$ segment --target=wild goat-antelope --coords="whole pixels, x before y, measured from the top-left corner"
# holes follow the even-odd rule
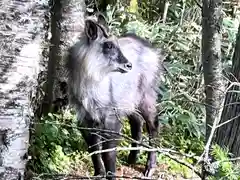
[[[99,150],[104,150],[116,147],[118,144],[119,134],[122,125],[120,119],[127,117],[130,123],[132,138],[137,141],[141,141],[143,120],[145,120],[147,129],[150,139],[156,138],[158,131],[159,123],[156,117],[157,115],[156,107],[158,82],[159,82],[159,74],[161,74],[161,65],[164,58],[161,50],[157,50],[152,47],[150,43],[134,34],[126,34],[120,37],[109,36],[105,27],[106,23],[104,17],[99,15],[97,20],[85,19],[84,30],[81,35],[78,42],[69,49],[66,67],[68,74],[68,85],[70,102],[76,109],[78,119],[81,127],[94,128],[111,131],[118,132],[113,134],[100,131],[96,133],[86,130],[80,130],[89,148],[89,153]],[[92,155],[92,160],[94,167],[95,175],[105,175],[110,171],[113,175],[116,170],[116,151],[112,151]],[[156,152],[149,152],[144,174],[146,176],[151,176],[153,170],[156,165]],[[128,164],[135,164],[139,150],[132,150],[128,157]],[[136,141],[131,147],[137,147]],[[115,179],[113,176],[107,179]]]

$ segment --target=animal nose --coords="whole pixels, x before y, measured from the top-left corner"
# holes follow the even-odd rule
[[[130,62],[126,63],[124,65],[125,68],[131,70],[132,68],[132,63]]]

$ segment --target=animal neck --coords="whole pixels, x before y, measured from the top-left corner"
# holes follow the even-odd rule
[[[100,81],[96,79],[91,77],[87,77],[87,79],[86,77],[82,83],[85,87],[85,88],[89,88],[87,89],[92,88],[93,88],[97,87],[100,83]]]
[[[85,74],[85,77],[82,79],[84,80],[84,84],[88,84],[88,86],[97,87],[104,79],[108,77],[107,73],[102,71],[88,71],[86,70],[84,74]]]
[[[99,85],[109,76],[106,73],[98,71],[87,71],[90,70],[86,68],[82,68],[82,70],[78,72],[78,79],[75,79],[79,82],[79,86],[78,87],[80,91],[78,92],[82,95],[80,96],[88,96],[92,94],[94,92],[95,94],[99,92],[98,91],[97,89],[101,86]]]
[[[81,79],[81,84],[80,82],[81,89],[82,89],[86,92],[90,91],[89,90],[98,88],[98,87],[103,80],[104,79],[102,75],[101,77],[99,73],[92,74],[84,73],[84,74]]]

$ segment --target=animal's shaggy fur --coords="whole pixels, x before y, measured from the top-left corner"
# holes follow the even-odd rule
[[[102,25],[93,20],[89,23],[86,19],[85,31],[81,35],[79,40],[74,46],[69,49],[66,67],[68,74],[68,84],[70,101],[75,107],[81,126],[93,127],[96,124],[103,128],[119,131],[119,120],[116,116],[116,112],[119,118],[125,117],[129,117],[132,130],[132,135],[136,140],[140,140],[141,136],[140,130],[141,126],[140,118],[136,114],[141,115],[147,124],[150,136],[155,137],[157,132],[158,126],[156,118],[156,108],[157,92],[159,77],[162,71],[161,65],[164,58],[161,51],[153,48],[149,42],[133,34],[129,34],[119,37],[110,37]],[[114,44],[115,52],[108,55],[110,59],[103,53],[103,44],[110,41]],[[146,167],[146,176],[156,162],[155,152],[150,152]],[[96,175],[102,172],[99,162],[99,158],[97,155],[93,160]],[[124,73],[115,69],[121,68],[125,64],[130,62],[132,67]],[[129,154],[130,161],[135,162],[137,151],[134,151]],[[85,132],[85,139],[90,146],[92,142],[88,133]],[[108,165],[103,158],[106,170],[115,171],[115,167],[106,167]],[[115,155],[110,155],[115,161]],[[115,165],[114,161],[110,166]],[[95,22],[96,27],[93,27]],[[98,138],[91,136],[93,138]]]

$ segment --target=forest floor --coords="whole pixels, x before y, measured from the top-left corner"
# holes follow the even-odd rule
[[[142,165],[138,165],[130,166],[120,165],[122,166],[118,166],[117,169],[116,176],[119,177],[117,180],[134,179],[145,179],[142,172],[144,171],[144,166]],[[185,178],[183,178],[181,174],[177,174],[172,175],[168,170],[168,166],[166,165],[161,164],[156,168],[154,173],[152,177],[152,180],[188,180]],[[86,169],[89,167],[81,167],[78,169],[79,170],[72,173],[79,176],[92,176],[90,175],[91,173]],[[200,180],[200,179],[196,174],[192,174],[194,175],[190,178],[188,179],[195,180]]]

